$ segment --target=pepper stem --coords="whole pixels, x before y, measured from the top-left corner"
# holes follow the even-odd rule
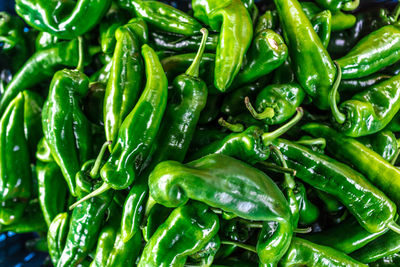
[[[69,210],[72,210],[77,206],[83,202],[91,198],[101,194],[111,189],[110,185],[106,183],[103,183],[100,187],[95,190],[79,200],[73,204],[69,207]]]
[[[389,223],[387,227],[391,230],[397,233],[398,234],[400,234],[400,226],[395,222],[393,221]]]
[[[341,81],[342,72],[340,67],[336,61],[333,63],[335,63],[337,71],[337,76],[332,88],[329,94],[329,101],[332,113],[335,119],[338,123],[342,124],[344,123],[346,119],[346,115],[339,111],[336,101],[337,93],[338,88]]]
[[[297,144],[308,146],[318,145],[319,146],[323,149],[325,149],[326,145],[326,139],[324,138],[314,138],[316,139],[304,140],[299,140],[294,142]]]
[[[225,240],[221,240],[220,244],[231,245],[236,246],[241,248],[252,252],[257,253],[256,248],[254,246],[248,245],[242,243],[231,241]]]
[[[290,120],[290,121],[274,131],[273,132],[265,133],[262,136],[262,140],[265,146],[267,146],[269,145],[269,141],[277,138],[285,133],[289,130],[296,124],[300,121],[304,114],[303,108],[299,107],[297,108],[296,109],[297,113],[295,117]]]
[[[187,75],[193,77],[198,77],[199,75],[199,70],[201,61],[205,48],[206,43],[208,36],[208,30],[205,28],[203,28],[199,31],[201,31],[203,35],[200,46],[196,55],[192,63],[185,73]]]
[[[244,127],[243,125],[239,123],[233,124],[226,121],[221,117],[222,118],[219,118],[218,122],[220,126],[224,127],[233,132],[235,132],[235,133],[244,131]]]
[[[261,165],[266,169],[274,172],[281,173],[288,173],[294,176],[297,174],[296,170],[289,168],[287,168],[277,165],[276,164],[262,161],[263,162],[261,162],[256,163]]]
[[[248,97],[246,95],[244,102],[245,100],[245,103],[246,107],[254,118],[259,120],[263,120],[269,118],[273,118],[275,114],[274,109],[269,107],[265,108],[263,112],[259,113],[255,110],[250,101]]]
[[[356,0],[349,2],[345,3],[342,9],[344,11],[352,11],[358,8],[360,3],[360,0]]]
[[[306,228],[297,228],[293,231],[296,233],[306,234],[312,232],[312,227],[308,227]]]
[[[112,142],[113,141],[106,141],[102,146],[97,158],[96,159],[95,163],[89,174],[91,178],[97,178],[99,174],[100,167],[102,160],[102,159],[107,148]]]
[[[83,41],[83,37],[81,36],[78,37],[79,53],[79,59],[77,67],[77,70],[81,71],[82,72],[83,72],[84,62],[84,56]]]
[[[288,168],[286,161],[281,151],[275,146],[272,146],[271,144],[270,148],[278,157],[281,163],[284,168]],[[296,186],[295,182],[293,178],[290,174],[286,173],[284,174],[285,178],[285,186],[290,189],[293,190]]]

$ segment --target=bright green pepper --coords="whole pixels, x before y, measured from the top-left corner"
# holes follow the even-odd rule
[[[117,41],[113,57],[111,70],[107,85],[104,102],[103,112],[105,132],[107,140],[112,141],[110,148],[114,147],[117,140],[119,129],[124,120],[133,109],[138,99],[143,86],[144,66],[140,51],[142,43],[136,34],[135,28],[139,27],[147,31],[146,23],[140,19],[134,20],[124,26],[120,27],[116,30],[116,37]]]
[[[73,39],[85,33],[95,26],[99,22],[110,6],[112,0],[80,0],[76,3],[72,2],[61,3],[60,1],[33,0],[16,0],[16,12],[25,20],[27,24],[40,31],[48,32],[62,39]],[[71,5],[74,5],[75,5],[73,9]]]
[[[50,34],[51,33],[43,32],[39,32],[39,34],[37,35],[35,43],[36,51],[43,50],[55,45],[62,40],[60,40],[60,39],[55,36]]]
[[[24,113],[25,97],[23,93],[19,93],[15,99],[10,103],[0,120],[0,185],[1,183],[0,198],[1,205],[0,212],[0,223],[6,225],[19,221],[23,215],[24,210],[27,205],[29,200],[33,193],[32,176],[30,164],[30,159],[28,143],[25,136],[24,127]]]
[[[306,189],[302,183],[298,182],[296,182],[296,186],[294,190],[294,193],[299,206],[299,223],[302,225],[308,225],[314,223],[318,219],[320,212],[319,210],[307,197]]]
[[[221,244],[220,243],[220,238],[216,235],[209,241],[198,251],[194,254],[190,255],[189,256],[193,262],[194,261],[202,266],[207,267],[211,266],[217,253],[220,248]]]
[[[157,165],[149,177],[149,185],[151,197],[158,203],[168,207],[182,206],[190,199],[203,202],[212,207],[217,208],[248,220],[263,221],[263,226],[257,244],[257,251],[262,263],[267,264],[276,263],[282,256],[289,245],[293,231],[291,213],[287,202],[282,193],[271,179],[263,173],[240,161],[224,155],[212,154],[184,165],[175,161],[165,161]]]
[[[65,245],[65,242],[67,237],[69,226],[69,216],[67,212],[65,212],[57,215],[52,221],[49,227],[47,238],[49,252],[53,265],[57,266],[57,262],[58,263]]]
[[[317,33],[324,47],[327,48],[330,40],[332,23],[332,15],[330,11],[328,10],[324,10],[316,15],[310,20],[316,33]]]
[[[209,0],[192,0],[192,7],[194,12],[194,16],[204,23],[210,26],[214,31],[220,31],[220,36],[216,53],[214,84],[217,89],[222,92],[226,91],[230,86],[242,66],[244,57],[250,45],[253,35],[253,27],[251,18],[243,3],[239,0],[225,0],[221,1]]]
[[[276,10],[267,10],[264,14],[259,17],[255,28],[254,30],[254,34],[256,35],[260,32],[267,29],[270,29],[275,31],[277,27],[279,24],[279,19]]]
[[[391,131],[383,130],[375,134],[359,138],[357,139],[367,147],[373,150],[380,155],[385,159],[390,162],[394,159],[397,154],[399,150],[398,143],[395,135]]]
[[[217,234],[219,227],[219,223],[218,216],[209,210],[209,206],[197,202],[193,202],[174,209],[168,218],[157,230],[146,245],[141,256],[138,266],[184,266],[188,256],[199,251]]]
[[[176,36],[176,34],[171,34],[160,32],[153,31],[150,35],[151,40],[155,47],[160,50],[165,50],[181,52],[195,52],[201,44],[202,36],[200,35],[190,36],[188,37]],[[210,34],[207,39],[206,45],[204,50],[210,52],[215,52],[218,42],[219,35],[215,34]]]
[[[363,264],[341,252],[329,247],[325,246],[321,246],[300,238],[294,237],[288,251],[281,261],[280,265],[285,267],[294,266],[338,266],[347,267],[351,266],[358,267],[368,266]]]
[[[135,14],[143,19],[150,25],[154,27],[164,31],[187,35],[188,36],[194,35],[199,32],[202,27],[200,23],[190,16],[183,12],[171,6],[161,2],[155,1],[129,0],[124,0],[118,3],[122,7]]]
[[[359,0],[354,0],[352,3],[352,0],[315,0],[315,1],[321,8],[326,9],[333,11],[337,11],[341,9],[347,11],[351,11],[357,8],[360,2]]]
[[[56,72],[53,78],[50,87],[49,95],[45,103],[42,116],[43,130],[45,138],[50,148],[53,157],[55,161],[60,167],[72,195],[76,197],[75,182],[75,174],[79,171],[81,164],[88,160],[92,153],[91,136],[89,122],[81,110],[79,101],[85,96],[89,88],[89,81],[86,75],[77,70],[65,70]]]
[[[323,109],[329,109],[328,95],[331,87],[333,85],[336,74],[335,66],[320,39],[315,32],[311,23],[306,16],[297,0],[274,0],[280,18],[281,26],[283,30],[285,39],[289,49],[289,53],[291,58],[297,79],[302,87],[312,98],[318,108]]]
[[[360,78],[376,72],[400,60],[400,30],[397,26],[387,25],[367,35],[356,44],[348,54],[341,58],[336,60],[342,70],[342,78],[347,79]]]

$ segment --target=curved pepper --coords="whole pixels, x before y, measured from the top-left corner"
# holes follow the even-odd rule
[[[400,60],[400,30],[397,26],[387,25],[367,35],[356,44],[348,54],[343,57],[336,60],[342,70],[342,78],[347,79],[360,78],[376,72]]]
[[[78,40],[74,40],[69,42],[62,42],[54,46],[44,50],[38,51],[30,57],[14,76],[11,82],[7,86],[3,95],[0,101],[0,114],[2,114],[7,106],[16,95],[24,90],[29,89],[37,84],[46,80],[52,77],[56,71],[66,66],[71,67],[75,67],[78,63],[79,57]]]
[[[400,86],[400,74],[393,77],[378,84],[374,85],[363,91],[355,95],[351,99],[341,103],[338,110],[335,103],[332,108],[332,112],[337,122],[336,127],[338,130],[346,135],[353,137],[359,137],[375,133],[383,129],[392,119],[399,110],[400,108],[400,92],[398,89]],[[332,90],[331,98],[334,98],[336,94],[335,90]]]
[[[257,96],[255,103],[256,109],[253,108],[248,100],[249,99],[245,100],[246,105],[253,117],[257,119],[262,120],[269,125],[274,125],[278,124],[283,123],[295,114],[296,110],[302,103],[306,95],[303,89],[297,84],[292,83],[290,84],[277,84],[268,86],[261,90]]]
[[[220,36],[216,53],[216,57],[214,75],[214,85],[218,90],[223,92],[227,90],[238,73],[242,65],[244,57],[250,45],[253,35],[253,27],[251,18],[243,3],[239,0],[225,0],[221,1],[209,0],[192,0],[192,7],[194,11],[194,16],[206,24],[211,26],[212,30],[220,31]]]
[[[390,162],[393,160],[398,153],[399,149],[397,140],[395,135],[391,131],[383,130],[375,134],[359,138],[357,139],[367,147],[373,150],[385,159]]]
[[[53,78],[50,87],[49,95],[45,103],[42,114],[43,132],[52,154],[53,158],[60,167],[72,195],[76,197],[75,182],[75,174],[79,171],[80,167],[91,155],[91,135],[89,122],[81,110],[79,100],[85,96],[89,88],[89,81],[86,75],[77,70],[65,70],[56,72]]]
[[[133,236],[138,229],[142,215],[144,201],[148,191],[147,184],[148,175],[159,162],[169,159],[180,161],[184,159],[191,141],[202,110],[205,106],[207,101],[207,86],[199,77],[199,69],[201,60],[203,55],[208,34],[207,29],[202,29],[203,37],[198,53],[192,64],[185,73],[180,75],[175,78],[171,90],[173,97],[166,109],[165,114],[155,141],[152,146],[147,165],[138,178],[139,182],[133,185],[125,202],[122,219],[122,230],[123,240],[127,240]]]
[[[149,24],[154,27],[164,31],[176,33],[185,35],[189,36],[194,35],[199,32],[202,27],[200,23],[190,16],[182,11],[178,10],[171,6],[161,2],[157,1],[126,0],[122,0],[124,1],[120,1],[119,5],[124,8],[135,14],[143,19]]]
[[[28,143],[25,136],[24,125],[24,106],[25,98],[22,92],[10,103],[0,120],[0,183],[1,187],[0,194],[0,200],[1,204],[0,211],[0,224],[8,225],[18,221],[23,215],[24,210],[28,203],[28,201],[32,195],[33,186]]]
[[[152,31],[150,35],[151,40],[154,44],[157,49],[161,50],[165,50],[181,52],[195,52],[201,44],[202,36],[200,35],[196,35],[187,37],[183,37],[161,32]],[[219,35],[215,34],[210,34],[207,39],[205,49],[205,51],[211,52],[215,52],[218,42]]]
[[[285,252],[290,242],[293,230],[291,212],[287,202],[282,193],[271,179],[260,171],[240,161],[224,155],[212,154],[184,165],[175,161],[165,161],[157,165],[149,177],[149,185],[151,197],[158,203],[168,207],[182,206],[190,199],[203,202],[212,207],[221,209],[226,212],[232,213],[242,218],[250,220],[263,221],[263,227],[258,240],[257,249],[261,262],[265,264],[276,263]]]
[[[366,147],[361,143],[354,139],[346,136],[337,132],[330,127],[322,124],[314,123],[310,123],[302,127],[303,130],[316,137],[322,137],[326,139],[328,152],[336,158],[342,161],[350,164],[356,169],[362,173],[375,185],[380,189],[392,200],[398,205],[400,204],[400,171],[372,150]]]
[[[303,225],[308,225],[314,223],[318,219],[320,212],[319,210],[307,197],[306,189],[302,183],[298,182],[296,182],[296,186],[294,190],[294,193],[299,206],[299,223]]]
[[[75,2],[60,3],[60,1],[34,0],[16,0],[16,11],[29,25],[38,30],[48,32],[62,39],[73,39],[85,33],[95,26],[99,22],[110,6],[112,0],[79,0],[72,10],[72,6]],[[68,12],[70,14],[64,14]]]
[[[297,0],[274,0],[276,6],[278,11],[286,42],[296,75],[298,81],[302,87],[313,99],[318,108],[323,109],[328,109],[329,105],[328,96],[330,89],[333,85],[336,74],[335,66],[326,50],[322,44],[320,39],[315,32],[312,25],[306,16]]]
[[[283,139],[277,139],[272,142],[282,153],[289,167],[296,170],[296,177],[318,189],[334,196],[348,208],[349,212],[353,214],[361,225],[368,231],[372,233],[379,232],[387,228],[398,231],[398,227],[395,223],[396,209],[396,205],[380,191],[375,187],[361,174],[355,171],[346,165],[338,162],[322,154],[317,153],[307,148]],[[368,206],[364,205],[368,202]]]
[[[318,245],[303,239],[296,237],[294,237],[288,251],[285,255],[280,262],[280,265],[284,267],[295,266],[335,266],[348,267],[352,266],[357,267],[367,267],[367,265],[363,264],[341,252],[329,247],[325,246]]]
[[[138,266],[184,266],[188,256],[199,251],[217,234],[219,227],[219,221],[218,216],[211,211],[208,206],[197,202],[193,202],[177,208],[176,208],[167,219],[157,230],[146,245],[141,256]]]
[[[144,66],[140,52],[142,43],[136,34],[137,31],[133,28],[141,27],[143,31],[147,31],[147,27],[144,21],[139,18],[117,29],[115,34],[117,41],[113,57],[111,70],[107,85],[104,101],[103,113],[105,133],[107,140],[112,141],[110,151],[117,140],[119,129],[124,120],[133,109],[138,99],[143,86]]]
[[[389,229],[385,229],[379,232],[371,233],[365,230],[353,216],[343,222],[332,227],[327,229],[325,229],[321,232],[305,234],[301,237],[303,238],[320,245],[329,246],[335,249],[344,253],[348,254],[359,249],[363,247],[380,236],[386,233]]]
[[[48,247],[50,256],[53,263],[55,267],[59,261],[64,248],[68,232],[69,226],[69,216],[67,212],[59,214],[54,218],[49,226],[47,237]]]
[[[57,266],[75,266],[82,262],[95,245],[108,207],[112,200],[113,192],[109,191],[102,194],[102,195],[91,198],[79,204],[72,212],[70,220],[69,229],[64,248]],[[104,144],[98,157],[96,160],[90,160],[84,163],[80,171],[76,174],[77,194],[80,199],[99,187],[103,181],[97,177],[99,177],[98,173],[103,155],[107,147],[108,143]]]
[[[264,30],[257,34],[254,39],[246,54],[246,60],[240,71],[237,75],[233,83],[234,87],[253,82],[262,77],[268,74],[281,65],[287,59],[288,53],[287,47],[284,42],[282,37],[278,34],[271,30]]]
[[[269,146],[273,140],[286,132],[302,118],[303,113],[302,109],[298,109],[298,114],[290,121],[276,130],[272,132],[267,133],[262,129],[256,126],[251,126],[242,132],[238,133],[233,133],[220,140],[218,140],[200,149],[191,155],[187,160],[193,160],[208,155],[217,153],[218,154],[222,154],[237,158],[252,164],[266,160],[270,154]]]

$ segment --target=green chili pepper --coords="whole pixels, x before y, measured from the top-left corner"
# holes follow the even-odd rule
[[[346,30],[351,28],[356,24],[357,18],[352,14],[344,13],[340,11],[337,11],[332,14],[332,23],[331,28],[332,32]]]
[[[358,93],[364,91],[369,87],[379,84],[379,83],[391,78],[392,76],[387,75],[378,73],[361,78],[357,79],[355,79],[341,80],[338,89],[339,93],[340,91],[340,95],[342,98],[342,93],[346,94],[347,93],[351,94],[352,93]]]
[[[197,55],[192,64],[185,73],[180,75],[174,79],[172,90],[172,98],[165,112],[165,114],[155,141],[152,146],[148,164],[138,178],[139,184],[133,186],[125,202],[122,220],[122,230],[123,240],[127,240],[135,234],[139,226],[142,214],[140,211],[143,204],[144,196],[146,196],[148,191],[147,184],[148,175],[159,162],[169,159],[182,162],[185,157],[191,141],[202,110],[205,106],[207,101],[207,89],[206,85],[199,77],[199,70],[201,59],[203,55],[208,34],[207,29],[202,29],[203,39]]]
[[[360,78],[376,72],[400,60],[400,30],[398,27],[391,25],[387,25],[369,34],[359,41],[347,55],[337,60],[338,63],[342,70],[342,78],[347,79]]]
[[[390,162],[392,161],[397,154],[399,150],[398,143],[396,137],[392,132],[387,130],[383,130],[375,134],[359,138],[357,139],[367,147],[373,150],[385,159]]]
[[[24,121],[25,137],[28,143],[30,154],[30,158],[34,159],[37,146],[39,142],[43,135],[42,128],[41,118],[42,108],[44,100],[40,95],[34,92],[28,91],[23,91],[24,99]]]
[[[144,21],[140,19],[134,20],[124,26],[120,27],[116,30],[116,37],[117,41],[113,57],[111,70],[107,85],[104,101],[104,105],[103,109],[104,113],[104,123],[106,138],[113,142],[110,147],[112,148],[117,140],[119,129],[124,120],[133,109],[139,97],[144,80],[144,65],[141,57],[140,50],[142,44],[136,34],[134,28],[141,27],[143,31],[147,31],[147,27]]]
[[[202,38],[201,35],[196,35],[187,37],[185,36],[178,36],[174,34],[170,34],[162,32],[153,31],[150,35],[151,40],[154,44],[157,49],[162,50],[167,50],[181,52],[194,52],[197,50],[201,43]],[[211,34],[213,35],[209,35],[206,42],[205,51],[211,52],[215,52],[218,42],[219,35],[215,34]]]
[[[371,233],[365,230],[354,217],[352,217],[347,219],[343,222],[332,227],[327,229],[325,229],[321,232],[313,233],[302,235],[302,238],[306,239],[312,242],[320,245],[329,246],[335,249],[344,253],[348,254],[361,248],[388,231],[388,229],[385,229],[379,232]]]
[[[273,10],[267,10],[264,14],[259,17],[255,28],[254,30],[254,34],[256,35],[260,32],[264,30],[270,29],[275,31],[277,27],[279,24],[279,20],[278,15],[275,9]]]
[[[298,109],[297,114],[293,119],[273,132],[266,133],[264,130],[256,126],[250,126],[245,131],[238,133],[233,133],[227,136],[223,140],[218,140],[202,148],[189,156],[188,160],[192,160],[197,159],[206,155],[215,154],[223,154],[237,158],[252,164],[266,160],[270,154],[269,146],[273,140],[286,132],[302,118],[303,113],[302,109]]]
[[[400,177],[400,171],[372,150],[366,147],[361,143],[354,139],[346,136],[337,132],[328,126],[316,123],[310,123],[302,127],[303,130],[314,136],[326,138],[327,144],[327,149],[329,153],[340,160],[350,164],[356,169],[362,173],[375,185],[380,189],[398,205],[400,202],[400,197],[399,193],[400,187],[397,177]]]
[[[64,178],[58,165],[54,161],[47,143],[43,137],[38,146],[36,166],[36,173],[38,182],[39,196],[39,201],[45,221],[49,225],[56,216],[58,214],[64,211],[66,207],[66,201],[68,193]]]
[[[324,10],[316,15],[310,20],[316,33],[317,33],[324,47],[327,48],[330,40],[332,23],[332,15],[330,11],[328,10]]]
[[[384,257],[379,260],[369,263],[369,266],[372,267],[395,267],[399,265],[400,263],[400,254],[398,253],[394,253],[394,254],[387,256]]]
[[[328,94],[334,82],[336,71],[335,67],[328,53],[322,44],[306,16],[297,0],[274,0],[280,18],[281,26],[283,29],[285,39],[289,49],[289,53],[291,58],[297,79],[302,87],[313,99],[318,108],[325,109],[329,108]]]
[[[71,215],[69,229],[64,248],[57,266],[75,266],[82,262],[91,250],[95,247],[97,239],[99,233],[108,207],[111,203],[113,192],[109,191],[104,193],[99,196],[94,197],[82,202],[73,210]],[[95,160],[90,160],[84,163],[80,171],[76,173],[77,194],[80,199],[82,199],[89,193],[98,188],[101,184],[101,179],[98,179],[99,175],[99,171],[103,155],[107,147],[108,143],[105,143],[102,148],[97,159]]]
[[[197,252],[201,249],[217,234],[219,227],[219,223],[218,216],[211,212],[208,206],[197,202],[193,202],[184,206],[175,209],[164,223],[160,226],[146,245],[141,256],[138,266],[184,266],[188,256]]]
[[[249,48],[253,35],[253,27],[251,18],[243,3],[239,0],[226,0],[222,1],[208,0],[192,0],[192,7],[196,18],[208,25],[215,31],[220,31],[220,35],[216,54],[214,84],[218,90],[223,92],[227,90],[238,73],[242,65],[244,56]]]
[[[345,10],[346,11],[351,11],[357,8],[360,2],[359,0],[354,0],[353,2],[350,0],[315,0],[316,3],[322,8],[327,9],[333,11],[337,11],[341,9]]]
[[[280,265],[285,267],[294,266],[340,266],[347,267],[352,266],[357,267],[368,266],[363,264],[341,252],[329,247],[325,246],[321,246],[300,238],[294,237],[288,251],[280,262]]]
[[[262,120],[269,125],[273,125],[282,123],[286,121],[295,114],[296,110],[301,104],[305,96],[305,92],[303,90],[299,85],[294,83],[290,84],[277,84],[268,86],[261,90],[257,96],[255,104],[256,108],[254,109],[251,104],[248,98],[245,101],[246,105],[253,117],[257,119]]]
[[[134,108],[125,119],[120,128],[117,141],[111,152],[111,156],[100,172],[103,181],[103,185],[74,204],[70,207],[75,207],[80,203],[90,198],[101,194],[111,188],[117,190],[125,189],[132,184],[136,176],[137,171],[147,156],[149,152],[158,131],[167,103],[167,79],[156,54],[152,48],[146,44],[142,46],[142,54],[144,58],[147,80],[145,88],[142,94]]]
[[[398,252],[400,251],[400,239],[398,234],[394,232],[390,231],[372,241],[365,246],[351,253],[350,256],[359,261],[365,263],[369,263]]]
[[[69,216],[67,212],[65,212],[57,215],[50,224],[47,236],[47,240],[48,244],[49,252],[52,262],[56,266],[57,266],[64,248],[67,237],[69,226]]]
[[[283,195],[276,185],[268,176],[244,163],[224,155],[212,154],[184,165],[174,161],[165,161],[157,165],[149,177],[149,185],[151,197],[158,203],[168,207],[175,207],[183,205],[190,199],[201,201],[212,207],[221,209],[226,212],[232,213],[247,220],[263,221],[263,228],[258,239],[257,251],[262,263],[266,264],[276,263],[285,252],[290,242],[293,231],[291,213],[288,204]]]
[[[55,161],[60,167],[72,195],[76,197],[75,182],[75,175],[79,170],[81,165],[90,157],[92,152],[90,127],[87,119],[81,110],[79,101],[85,96],[89,88],[89,81],[86,75],[77,70],[69,70],[66,69],[56,72],[51,82],[49,94],[44,106],[42,116],[43,130],[45,138],[50,148],[53,157]]]
[[[336,86],[332,91],[330,96],[333,116],[338,123],[336,125],[339,131],[351,137],[359,137],[375,133],[383,129],[392,119],[400,108],[400,94],[397,89],[400,85],[400,75],[397,75],[376,85],[374,85],[363,91],[353,96],[352,99],[346,101],[340,104],[339,109],[336,105],[336,101],[333,101],[336,96]]]
[[[122,7],[135,14],[143,19],[149,24],[155,28],[165,31],[170,32],[181,34],[189,36],[194,35],[199,32],[202,27],[200,23],[185,13],[173,7],[158,1],[125,0],[119,2],[118,4]]]
[[[302,183],[298,182],[296,182],[296,186],[294,190],[295,196],[299,206],[299,223],[302,225],[308,225],[313,223],[316,222],[320,214],[319,210],[307,197],[306,189]]]
[[[2,45],[1,51],[6,53],[0,53],[4,56],[9,56],[11,61],[9,65],[14,73],[20,68],[29,56],[30,53],[28,44],[25,36],[24,35],[24,24],[17,16],[12,16],[5,12],[0,12],[0,42]]]
[[[25,136],[24,127],[24,113],[25,97],[23,93],[19,93],[15,99],[13,99],[0,119],[0,182],[1,180],[0,197],[1,204],[0,213],[0,223],[4,225],[8,225],[20,220],[31,196],[33,192],[32,177],[28,143]]]
[[[221,245],[220,242],[220,238],[216,234],[212,239],[205,244],[201,249],[194,254],[188,256],[191,258],[191,259],[202,266],[206,267],[211,266],[213,262],[217,252],[219,251]]]
[[[278,34],[271,30],[264,30],[257,34],[254,39],[246,54],[246,60],[241,70],[236,77],[233,83],[234,87],[253,82],[262,77],[268,74],[281,65],[287,59],[288,53],[287,47],[284,42],[282,37]]]
[[[361,174],[355,171],[346,165],[338,162],[322,154],[317,153],[307,148],[283,139],[276,139],[271,143],[280,149],[289,167],[296,170],[296,177],[316,188],[332,195],[347,207],[350,213],[354,215],[359,223],[368,231],[372,233],[379,232],[387,228],[391,229],[395,231],[400,231],[394,220],[396,213],[396,205],[380,191],[375,187]],[[369,204],[367,207],[365,203]]]
[[[25,20],[27,24],[40,31],[48,32],[62,39],[73,39],[85,33],[95,26],[99,22],[110,6],[112,0],[79,0],[73,9],[71,6],[76,2],[68,2],[60,4],[60,2],[56,1],[34,0],[35,1],[20,0],[16,0],[16,12]]]
[[[11,101],[18,93],[30,88],[43,81],[53,76],[56,71],[63,68],[65,66],[74,67],[78,64],[79,56],[78,41],[74,40],[69,42],[63,42],[44,50],[38,51],[30,57],[14,76],[12,80],[7,86],[5,91],[0,101],[0,113],[1,115]]]

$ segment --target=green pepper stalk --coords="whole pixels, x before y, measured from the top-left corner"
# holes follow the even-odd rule
[[[24,106],[25,98],[23,93],[19,93],[16,98],[13,99],[0,119],[0,184],[1,182],[0,199],[1,204],[0,211],[0,223],[4,225],[8,225],[20,220],[31,196],[33,192],[32,174],[30,164],[30,159],[28,143],[25,136],[24,121]]]
[[[209,145],[205,146],[189,156],[186,160],[190,161],[191,160],[197,159],[206,155],[218,153],[234,157],[245,161],[251,164],[266,160],[269,156],[270,152],[269,147],[271,141],[285,133],[299,121],[300,121],[303,115],[303,111],[302,108],[297,108],[297,113],[295,117],[279,128],[272,132],[267,132],[256,126],[251,126],[241,133],[233,133],[225,137],[224,139],[215,141]]]
[[[215,31],[220,31],[220,35],[216,55],[214,75],[214,85],[219,91],[224,92],[229,88],[240,70],[245,55],[251,43],[253,35],[253,24],[250,15],[241,0],[225,0],[221,1],[209,0],[192,0],[192,7],[196,18],[208,25]]]
[[[116,43],[112,61],[112,65],[104,99],[103,113],[106,139],[113,142],[110,151],[115,144],[118,136],[119,129],[124,120],[133,109],[138,99],[142,89],[144,72],[144,65],[140,53],[142,43],[136,33],[135,28],[141,27],[147,33],[147,24],[141,19],[135,19],[135,21],[131,21],[127,24],[118,28],[115,33]]]
[[[187,152],[195,131],[195,128],[199,120],[201,112],[206,105],[208,92],[206,84],[199,78],[199,71],[201,60],[203,55],[208,34],[208,32],[204,27],[202,30],[203,38],[197,54],[194,61],[185,72],[174,79],[172,91],[173,97],[166,110],[157,136],[152,148],[152,152],[149,157],[147,165],[138,178],[138,182],[133,185],[125,201],[121,225],[123,240],[129,240],[138,230],[144,211],[143,206],[148,193],[148,177],[153,168],[160,162],[169,159],[183,161]]]
[[[340,107],[337,107],[336,102],[337,86],[333,88],[330,96],[330,100],[332,109],[332,114],[337,122],[336,127],[338,130],[346,135],[353,137],[359,137],[375,133],[381,130],[389,124],[392,119],[400,109],[400,92],[397,90],[400,86],[400,74],[391,78],[369,88],[353,96],[352,99],[346,101],[340,104]]]
[[[245,98],[245,105],[254,118],[264,121],[266,124],[271,125],[279,124],[284,122],[295,114],[296,108],[300,106],[306,95],[303,89],[298,84],[292,83],[290,84],[280,84],[270,85],[266,87],[258,93],[255,103],[256,109],[252,106],[248,97]]]
[[[277,146],[284,156],[289,167],[297,171],[296,177],[318,189],[334,196],[348,208],[349,212],[353,214],[361,225],[368,231],[372,233],[381,231],[386,228],[388,228],[396,232],[400,232],[400,227],[395,223],[396,209],[396,205],[361,174],[355,171],[346,165],[328,157],[322,154],[317,153],[307,148],[283,139],[276,139],[272,143]],[[369,203],[368,207],[364,203]]]
[[[237,123],[230,123],[225,120],[222,117],[218,119],[218,124],[222,127],[226,128],[232,132],[236,133],[245,131],[244,130],[244,128],[243,124]]]
[[[264,173],[239,160],[220,154],[212,154],[186,164],[185,165],[175,161],[165,161],[158,164],[150,175],[149,182],[150,194],[154,201],[167,207],[176,207],[184,205],[189,199],[200,201],[210,206],[235,215],[244,219],[263,222],[263,227],[259,236],[256,248],[262,264],[277,263],[289,246],[293,231],[291,211],[285,197],[274,182]]]
[[[125,119],[120,128],[118,136],[117,143],[112,150],[110,158],[100,171],[103,181],[103,185],[81,199],[69,208],[73,208],[82,202],[88,199],[101,194],[111,189],[118,190],[124,189],[131,185],[136,177],[136,173],[149,153],[154,140],[157,134],[166,107],[167,101],[168,85],[166,77],[160,62],[156,54],[152,48],[145,43],[142,47],[142,54],[144,58],[147,80],[145,88],[140,98],[134,108]]]
[[[379,232],[371,233],[364,229],[354,217],[350,217],[343,222],[327,229],[325,229],[321,232],[307,234],[301,237],[319,245],[329,246],[335,249],[344,253],[349,254],[363,247],[372,241],[376,239],[386,233],[389,229],[385,229]],[[393,234],[398,235],[397,233],[393,232]]]
[[[71,2],[63,3],[64,6],[60,7],[60,3],[56,1],[46,1],[36,0],[32,1],[22,0],[16,0],[16,12],[25,20],[27,24],[40,31],[48,32],[62,39],[73,39],[84,34],[91,29],[98,23],[109,8],[112,0],[79,0],[72,10]],[[68,9],[71,14],[64,14]]]
[[[198,33],[202,27],[200,23],[190,16],[184,12],[164,3],[157,1],[128,0],[127,0],[117,2],[122,8],[126,9],[137,16],[145,20],[149,24],[154,27],[167,32],[171,32],[188,36],[194,35]]]
[[[330,154],[341,161],[351,164],[357,170],[363,174],[376,186],[380,189],[399,206],[400,202],[400,181],[400,170],[395,167],[384,159],[378,154],[353,138],[348,137],[336,131],[330,127],[322,124],[313,123],[302,126],[302,129],[313,136],[326,138],[327,144],[327,149]]]
[[[281,266],[287,267],[296,266],[323,266],[352,267],[367,267],[368,265],[362,263],[339,251],[327,246],[323,246],[315,244],[311,242],[298,237],[294,237],[290,246],[287,252],[280,262]]]
[[[64,248],[57,266],[75,266],[84,260],[90,251],[94,248],[108,207],[112,200],[113,192],[110,191],[80,203],[72,212],[70,220],[69,229]],[[90,160],[84,163],[80,171],[76,173],[77,194],[80,199],[84,198],[85,195],[95,190],[100,186],[102,182],[99,178],[99,172],[101,165],[103,156],[110,142],[105,142],[96,160]]]
[[[281,24],[286,42],[296,75],[298,81],[307,94],[311,96],[316,106],[321,109],[329,109],[328,95],[334,81],[336,73],[335,67],[327,51],[322,44],[311,23],[306,16],[297,0],[274,0],[280,19]]]

